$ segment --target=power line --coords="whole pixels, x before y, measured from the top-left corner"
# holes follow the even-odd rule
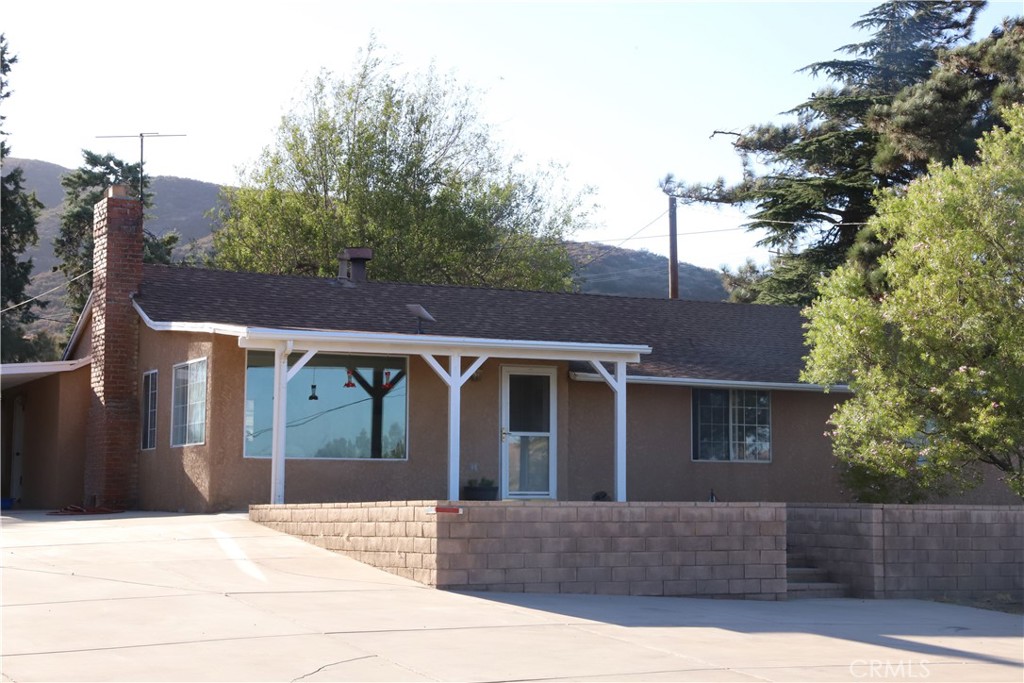
[[[739,227],[716,229],[679,233],[677,237],[683,237],[691,235],[697,235],[733,231],[748,230],[747,226],[739,226]],[[622,239],[618,244],[628,241],[662,238],[670,236],[667,234],[651,235],[640,237],[632,236]],[[854,226],[864,226],[868,223],[838,223],[831,227]],[[604,243],[618,240],[621,238],[607,238],[593,241]],[[795,223],[779,221],[771,221],[772,223],[787,224],[795,224]]]
[[[612,249],[636,237],[639,233],[648,228],[667,214],[668,210],[666,210],[653,219],[628,237],[622,240],[617,245],[612,245],[605,251],[597,255],[589,261],[579,267],[586,267],[592,264],[611,253]]]
[[[10,306],[0,311],[0,314],[9,312],[14,309],[28,304],[38,299],[63,287],[72,282],[88,275],[93,272],[93,268],[78,275],[63,283],[27,300],[21,302]]]
[[[677,237],[683,237],[693,235],[699,235],[713,233],[744,230],[747,228],[741,227],[734,228],[712,229],[701,231],[695,231],[683,233],[679,233]],[[629,237],[617,243],[621,244],[627,241],[649,239],[663,238],[668,236],[668,234],[660,234],[641,237]],[[619,238],[610,238],[603,240],[596,240],[599,242],[611,242]]]

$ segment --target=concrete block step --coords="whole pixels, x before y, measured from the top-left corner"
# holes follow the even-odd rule
[[[788,600],[799,599],[830,598],[840,598],[847,597],[848,592],[848,588],[845,584],[825,582],[816,582],[806,583],[789,581],[787,584],[787,596]]]
[[[822,568],[803,566],[787,566],[787,580],[792,582],[803,583],[819,583],[828,582],[829,578],[828,571]]]
[[[810,566],[810,562],[806,555],[802,553],[787,552],[787,567],[805,567]]]

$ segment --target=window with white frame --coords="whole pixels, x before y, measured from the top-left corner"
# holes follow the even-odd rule
[[[693,389],[693,459],[705,461],[726,461],[771,462],[771,410],[770,393],[766,391],[731,389]]]
[[[157,413],[157,396],[158,374],[156,370],[144,372],[142,386],[141,443],[141,449],[146,450],[154,449],[156,445]]]
[[[202,444],[205,439],[207,359],[201,359],[174,366],[173,370],[172,387],[171,446],[180,446]]]

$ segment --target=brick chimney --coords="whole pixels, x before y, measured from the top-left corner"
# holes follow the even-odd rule
[[[373,258],[373,248],[363,247],[356,248],[346,248],[338,255],[339,261],[339,279],[355,283],[366,282],[367,278],[366,271],[366,263]]]
[[[131,295],[137,291],[141,280],[143,245],[143,213],[141,201],[129,197],[126,187],[115,186],[108,189],[103,199],[95,205],[93,233],[94,242],[91,323],[91,396],[86,444],[84,502],[85,506],[133,507],[137,504],[139,433],[139,415],[137,358],[138,354],[138,317],[132,307]]]

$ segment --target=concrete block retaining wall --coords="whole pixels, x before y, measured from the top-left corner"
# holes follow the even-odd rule
[[[787,537],[790,549],[808,556],[811,564],[829,570],[834,580],[848,584],[854,596],[873,598],[909,598],[942,597],[957,599],[1009,596],[1018,602],[1024,601],[1024,507],[1009,506],[816,504],[788,504]]]
[[[252,520],[405,577],[439,588],[517,592],[546,592],[784,599],[786,594],[786,505],[775,503],[638,503],[519,501],[484,502],[402,501],[250,507]],[[434,513],[434,509],[456,506],[463,514]]]

